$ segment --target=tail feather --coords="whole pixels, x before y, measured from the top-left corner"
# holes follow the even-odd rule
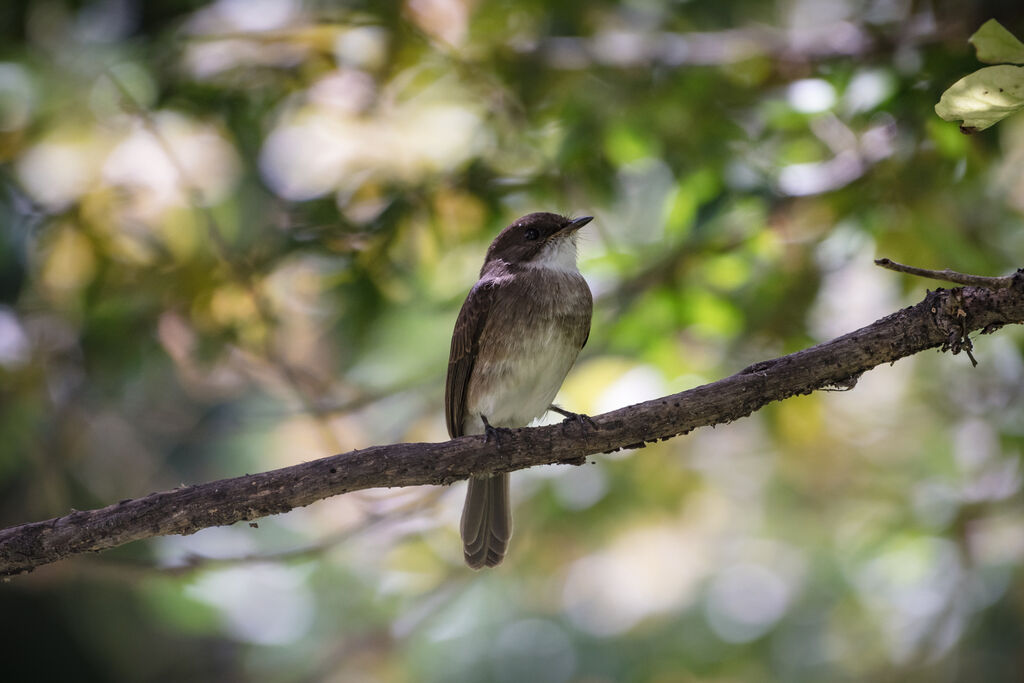
[[[509,473],[502,473],[497,475],[486,477],[470,477],[461,522],[461,533],[463,540],[465,561],[470,568],[478,569],[487,566],[492,567],[500,564],[506,553],[512,530],[512,524],[509,497]]]

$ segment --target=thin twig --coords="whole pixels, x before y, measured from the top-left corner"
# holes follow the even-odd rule
[[[940,270],[931,270],[897,263],[888,258],[875,259],[875,264],[886,269],[931,279],[949,282],[964,286],[972,286],[990,289],[1003,289],[1008,288],[1012,285],[1015,275],[996,277],[981,276],[962,273],[948,269]]]

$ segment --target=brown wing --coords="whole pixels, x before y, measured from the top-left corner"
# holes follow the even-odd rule
[[[580,345],[580,350],[585,347],[590,335],[593,307],[593,297],[588,285],[583,280],[582,285],[582,289],[586,294],[587,303],[585,307],[586,313],[585,333],[582,341]]]
[[[491,306],[494,289],[491,284],[478,282],[470,292],[460,311],[453,334],[446,381],[445,402],[446,421],[449,435],[453,438],[463,435],[463,416],[468,385],[477,353],[479,341]]]

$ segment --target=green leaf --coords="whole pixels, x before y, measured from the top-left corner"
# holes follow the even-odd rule
[[[1024,44],[994,19],[990,19],[977,30],[968,41],[975,46],[979,61],[992,64],[1024,64]]]
[[[983,68],[959,80],[944,92],[934,110],[940,117],[948,121],[961,120],[963,130],[982,131],[1024,107],[1024,66],[1001,65]]]

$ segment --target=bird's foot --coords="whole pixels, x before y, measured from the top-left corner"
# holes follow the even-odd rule
[[[561,408],[555,405],[551,405],[548,409],[560,414],[565,418],[562,423],[563,425],[574,421],[582,426],[589,426],[595,430],[599,429],[597,425],[590,416],[582,413],[575,413]]]
[[[500,444],[502,436],[509,436],[512,432],[511,428],[500,427],[492,427],[485,416],[480,416],[485,428],[485,442],[493,442]]]

